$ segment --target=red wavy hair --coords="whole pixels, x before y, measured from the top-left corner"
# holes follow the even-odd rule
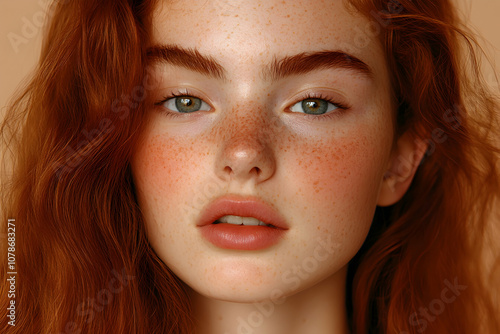
[[[4,220],[16,218],[16,327],[7,324],[8,290],[6,269],[0,273],[0,332],[6,333],[193,333],[192,319],[186,287],[158,258],[148,243],[140,210],[137,204],[129,162],[144,124],[149,104],[146,48],[151,14],[157,3],[153,0],[56,1],[36,72],[24,92],[13,102],[1,127],[2,137],[13,173],[2,182]],[[410,131],[428,144],[429,148],[409,190],[401,201],[390,207],[377,209],[369,236],[362,248],[350,264],[347,302],[353,333],[500,333],[490,282],[498,278],[498,270],[484,276],[485,268],[480,261],[485,243],[488,218],[500,187],[496,166],[499,149],[493,140],[498,104],[480,74],[475,41],[461,25],[450,0],[351,0],[350,4],[368,18],[379,30],[367,30],[367,34],[377,34],[385,48],[395,96],[398,102],[398,134]],[[443,290],[458,282],[459,295],[451,302],[443,301]],[[7,254],[7,243],[2,242],[1,253]],[[432,314],[432,305],[440,307],[439,314]],[[7,268],[6,257],[0,259],[2,268]]]

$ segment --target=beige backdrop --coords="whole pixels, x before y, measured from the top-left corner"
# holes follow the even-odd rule
[[[45,24],[44,20],[47,4],[51,0],[0,0],[0,106],[2,112],[8,100],[20,83],[32,70],[40,52],[41,38],[41,32]],[[459,2],[465,16],[469,18],[472,26],[480,32],[487,42],[483,43],[485,48],[492,58],[496,59],[497,68],[500,67],[500,21],[498,17],[500,10],[500,0],[453,0]],[[494,70],[485,68],[485,74],[491,85],[498,87],[494,79]]]

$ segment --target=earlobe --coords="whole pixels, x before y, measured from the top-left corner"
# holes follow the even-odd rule
[[[389,163],[388,168],[383,178],[378,200],[377,205],[382,206],[388,206],[392,205],[400,200],[406,192],[410,186],[414,176],[427,149],[427,144],[409,131],[398,138],[396,147],[393,151]]]

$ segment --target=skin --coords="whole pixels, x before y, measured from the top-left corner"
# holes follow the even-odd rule
[[[198,333],[310,333],[348,333],[345,304],[346,267],[365,240],[377,205],[390,205],[402,196],[411,182],[414,169],[399,176],[401,156],[413,156],[415,146],[407,135],[393,146],[395,114],[391,99],[389,75],[381,45],[375,34],[362,34],[368,40],[362,48],[354,42],[369,21],[358,14],[348,11],[341,0],[243,1],[178,0],[160,3],[153,16],[152,45],[175,44],[214,57],[226,70],[226,80],[218,79],[178,66],[162,63],[154,64],[154,73],[159,84],[152,94],[157,103],[174,92],[190,93],[204,99],[210,110],[180,115],[160,104],[151,109],[149,121],[132,161],[133,173],[150,243],[159,256],[191,289],[194,314],[198,324]],[[234,194],[257,197],[268,203],[286,219],[289,229],[277,245],[258,251],[242,251],[217,248],[203,238],[196,224],[202,210],[213,200],[226,194]],[[365,62],[373,72],[371,78],[351,69],[325,68],[273,81],[262,76],[263,67],[275,58],[323,50],[341,50],[350,53]],[[320,118],[289,110],[303,97],[304,92],[319,93],[349,106],[347,110],[334,110],[336,117]]]

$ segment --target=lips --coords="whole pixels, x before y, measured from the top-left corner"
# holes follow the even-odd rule
[[[278,243],[284,235],[288,229],[288,225],[282,216],[268,204],[257,198],[253,197],[243,197],[234,195],[220,198],[211,203],[202,213],[196,225],[200,228],[203,237],[219,248],[243,250],[258,250],[270,247]],[[237,217],[250,217],[250,219],[243,218],[240,222]],[[255,219],[263,223],[264,224],[256,224]]]

